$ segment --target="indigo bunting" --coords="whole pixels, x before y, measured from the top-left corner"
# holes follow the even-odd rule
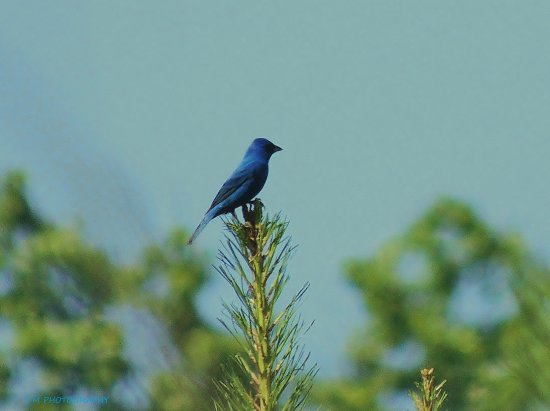
[[[262,189],[266,181],[268,174],[268,163],[271,155],[283,149],[264,138],[256,138],[248,148],[240,164],[223,185],[217,194],[202,220],[187,243],[191,244],[208,223],[214,218],[220,215],[228,213],[234,213],[235,209],[246,204],[254,198]]]

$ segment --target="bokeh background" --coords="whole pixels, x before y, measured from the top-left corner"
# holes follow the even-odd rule
[[[46,223],[78,232],[85,247],[99,248],[116,268],[105,268],[104,286],[126,288],[126,292],[90,292],[88,299],[99,298],[98,311],[119,322],[134,338],[119,337],[126,357],[143,363],[130,382],[118,384],[114,394],[136,407],[150,406],[147,375],[173,361],[165,343],[157,355],[143,360],[165,333],[147,312],[127,308],[133,298],[130,291],[148,285],[158,301],[143,296],[141,304],[157,307],[171,302],[153,275],[175,265],[184,278],[187,271],[199,272],[192,297],[195,323],[217,336],[222,300],[232,299],[227,286],[211,271],[223,229],[220,220],[210,224],[190,251],[181,246],[187,234],[198,223],[222,182],[232,172],[252,138],[264,135],[285,149],[272,158],[269,181],[260,196],[271,212],[281,211],[290,220],[290,233],[299,247],[292,261],[290,291],[311,282],[300,313],[316,325],[302,339],[320,368],[321,381],[344,380],[373,365],[368,361],[353,361],[375,308],[365,301],[361,278],[376,270],[369,266],[357,278],[354,262],[373,258],[430,210],[445,216],[465,213],[471,224],[449,218],[467,240],[476,237],[470,227],[481,225],[499,245],[479,258],[523,262],[519,248],[543,268],[550,254],[548,206],[550,197],[548,154],[550,122],[550,5],[542,1],[415,1],[196,2],[164,1],[0,2],[0,171],[24,170],[27,180],[25,194],[35,214],[25,231],[41,233]],[[449,317],[486,330],[521,312],[521,305],[498,276],[480,289],[502,296],[491,303],[475,284],[445,294],[454,304]],[[25,409],[21,398],[41,389],[39,363],[21,368],[10,359],[6,407]],[[376,406],[403,409],[411,406],[405,395],[388,392],[351,395],[337,394],[320,402],[335,409],[367,409],[366,395],[376,397]],[[8,358],[38,357],[32,347],[12,353],[20,338],[13,320],[2,320],[2,349]],[[385,366],[425,356],[424,348],[413,342],[387,354]],[[500,233],[519,233],[523,241],[513,253]],[[120,375],[81,383],[107,389]],[[162,244],[168,236],[171,240],[149,255],[143,263],[142,248],[151,244]],[[22,257],[10,248],[16,257],[4,261],[17,274]],[[3,279],[3,295],[9,295],[15,280]],[[120,267],[127,267],[123,280],[109,279]],[[20,232],[9,247],[25,247]],[[185,403],[158,405],[167,409],[185,409]],[[15,176],[4,188],[22,187]],[[464,268],[476,264],[462,255]],[[4,308],[6,318],[21,312]],[[388,346],[407,339],[396,338],[386,341]],[[78,389],[58,384],[60,392]],[[420,265],[414,256],[406,267]],[[456,407],[471,407],[463,399]],[[391,332],[377,330],[385,339]],[[182,345],[192,344],[182,335]]]

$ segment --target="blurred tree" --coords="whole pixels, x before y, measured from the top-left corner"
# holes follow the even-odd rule
[[[419,368],[437,367],[440,377],[447,380],[448,408],[454,410],[526,410],[542,404],[549,406],[550,368],[550,278],[548,269],[529,255],[517,237],[500,235],[488,227],[464,204],[451,200],[441,200],[404,234],[381,249],[372,259],[351,261],[346,267],[347,276],[361,294],[369,315],[366,328],[352,343],[354,374],[352,378],[319,384],[315,392],[317,402],[331,410],[371,410],[392,409],[411,390]]]
[[[106,391],[127,372],[128,366],[122,355],[123,338],[118,327],[106,321],[102,312],[104,307],[113,301],[116,288],[117,270],[102,253],[86,245],[74,231],[61,229],[47,223],[30,208],[24,193],[24,179],[22,173],[9,173],[2,182],[0,188],[0,213],[1,275],[2,291],[0,295],[1,315],[4,333],[11,329],[11,344],[4,352],[3,368],[8,371],[2,374],[3,393],[8,394],[7,386],[10,375],[15,375],[23,364],[31,365],[32,371],[42,376],[40,386],[29,388],[34,396],[61,396],[75,393],[79,390]],[[12,399],[17,407],[24,408],[22,402],[27,399]],[[42,407],[59,409],[61,405],[51,404]],[[11,386],[16,385],[16,381],[11,380]]]
[[[113,410],[141,409],[164,410],[211,410],[214,389],[213,380],[218,379],[220,365],[229,352],[234,352],[235,343],[206,325],[197,312],[195,305],[197,292],[207,279],[203,260],[183,249],[185,233],[177,229],[164,245],[147,248],[142,261],[130,266],[117,265],[108,258],[105,253],[87,244],[77,231],[60,228],[47,222],[30,207],[25,194],[24,176],[12,171],[0,182],[0,330],[3,344],[0,348],[0,404],[17,409],[79,409],[78,405],[42,404],[26,404],[29,398],[19,398],[21,391],[30,393],[30,397],[43,396],[98,395],[109,396],[108,404],[100,409]],[[146,327],[151,341],[144,341],[146,370],[137,365],[128,353],[129,337],[124,328],[133,320],[133,326]],[[140,313],[145,313],[156,321],[157,327],[152,327],[143,321]],[[23,389],[17,386],[25,382],[23,369],[34,375]],[[110,313],[118,311],[132,312],[118,320]],[[154,359],[155,350],[164,356],[164,367]],[[140,391],[144,401],[135,401],[136,390]]]
[[[237,342],[227,334],[223,334],[206,325],[197,312],[195,300],[199,290],[204,284],[207,278],[204,264],[198,257],[190,253],[190,249],[187,245],[188,236],[183,230],[175,230],[163,246],[152,246],[146,251],[142,267],[142,274],[137,281],[139,287],[127,287],[134,289],[128,298],[135,300],[135,307],[142,307],[151,312],[167,330],[168,340],[160,343],[164,357],[168,363],[168,369],[163,372],[157,372],[152,379],[150,389],[151,410],[167,411],[188,410],[212,410],[213,400],[217,392],[215,382],[221,378],[222,366],[238,348]],[[134,272],[129,282],[137,280]]]

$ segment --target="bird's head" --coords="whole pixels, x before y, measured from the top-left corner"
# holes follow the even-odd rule
[[[282,150],[282,148],[274,144],[266,138],[255,138],[251,144],[246,154],[251,153],[258,154],[268,159],[275,153]]]

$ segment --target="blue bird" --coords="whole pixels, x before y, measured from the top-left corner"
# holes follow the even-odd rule
[[[265,138],[255,138],[247,150],[240,164],[223,185],[217,194],[202,220],[187,243],[191,244],[208,223],[214,218],[223,214],[230,213],[234,213],[235,209],[242,206],[252,200],[262,189],[266,181],[268,174],[268,164],[269,160],[274,153],[283,150]]]

